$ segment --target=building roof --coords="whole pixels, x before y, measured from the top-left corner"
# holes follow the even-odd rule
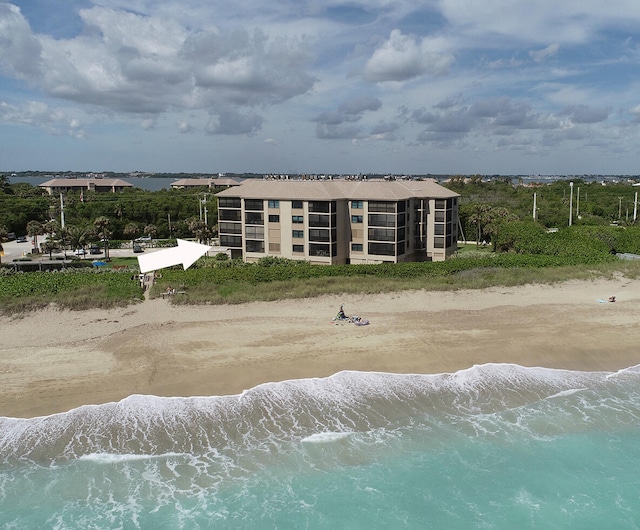
[[[91,179],[79,178],[75,179],[63,178],[54,178],[39,185],[39,187],[49,188],[52,187],[80,187],[87,188],[89,183],[93,183],[95,186],[102,187],[133,187],[133,185],[121,179]]]
[[[245,181],[238,187],[225,190],[215,195],[222,197],[240,197],[246,199],[301,200],[332,200],[347,199],[391,201],[407,199],[413,197],[446,198],[458,197],[458,194],[440,185],[433,179],[418,181],[379,181],[375,182],[367,181],[289,181],[249,179]]]
[[[218,177],[216,178],[187,178],[179,179],[171,183],[170,186],[175,188],[182,187],[205,186],[214,186],[218,187],[227,186],[237,186],[242,183],[240,180],[230,177]]]

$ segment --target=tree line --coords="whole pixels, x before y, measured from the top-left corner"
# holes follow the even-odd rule
[[[143,235],[158,238],[193,237],[204,242],[216,234],[217,208],[215,190],[177,190],[148,191],[135,188],[117,194],[86,191],[65,193],[61,202],[59,196],[50,196],[38,187],[22,183],[9,185],[7,177],[0,176],[0,239],[10,232],[32,236],[47,233],[72,246],[91,243],[102,239],[131,240]],[[635,224],[635,187],[629,182],[587,182],[581,179],[573,179],[573,191],[568,181],[560,180],[544,185],[514,185],[510,178],[493,178],[488,181],[479,174],[471,177],[455,176],[443,185],[460,194],[459,213],[461,236],[468,240],[491,243],[496,251],[510,247],[498,235],[505,227],[517,222],[532,223],[543,229],[567,227],[570,214],[573,226],[631,226]],[[534,192],[536,196],[535,221],[533,216]],[[63,215],[65,227],[61,227]]]
[[[123,240],[133,240],[141,236],[149,236],[155,238],[179,238],[194,237],[201,241],[207,241],[216,234],[217,212],[215,190],[163,190],[154,192],[133,188],[116,194],[95,192],[86,190],[66,192],[61,199],[59,195],[50,196],[38,187],[23,183],[9,184],[7,178],[0,176],[0,238],[6,238],[8,232],[33,237],[47,233],[52,243],[58,242],[76,248],[82,248],[88,244],[106,239]]]
[[[459,207],[459,219],[463,237],[471,241],[485,241],[495,245],[498,233],[502,227],[514,222],[532,223],[542,229],[560,229],[568,226],[571,215],[571,227],[590,226],[609,226],[630,227],[639,223],[634,218],[635,206],[635,196],[638,189],[629,182],[587,182],[582,179],[573,179],[573,195],[569,180],[559,180],[547,184],[515,185],[507,178],[495,178],[487,182],[480,174],[472,177],[456,176],[447,183],[446,187],[460,194]],[[534,193],[536,210],[534,220]]]

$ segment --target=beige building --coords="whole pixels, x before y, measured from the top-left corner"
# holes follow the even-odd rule
[[[233,257],[249,262],[268,256],[304,260],[317,264],[358,264],[413,261],[443,261],[456,250],[458,229],[458,194],[443,187],[433,180],[376,182],[366,181],[295,181],[247,180],[240,186],[217,193],[220,245],[229,248]]]
[[[39,185],[39,187],[44,188],[50,195],[57,194],[61,192],[85,190],[99,192],[109,192],[113,193],[120,192],[127,188],[133,188],[133,185],[121,179],[72,178],[54,178]]]

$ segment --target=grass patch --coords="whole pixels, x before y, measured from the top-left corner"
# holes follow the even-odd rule
[[[106,308],[129,305],[143,300],[142,291],[137,281],[132,281],[130,273],[120,273],[109,271],[100,271],[72,270],[67,272],[44,272],[22,273],[1,277],[2,289],[0,289],[0,313],[5,314],[21,313],[53,305],[60,308],[74,310],[82,310],[92,308]]]
[[[389,278],[371,275],[346,277],[340,276],[316,277],[264,282],[256,284],[248,282],[230,281],[218,284],[205,281],[178,284],[179,274],[169,278],[163,277],[161,281],[152,287],[151,297],[159,297],[169,284],[186,293],[171,298],[171,304],[236,304],[257,301],[310,298],[326,295],[359,294],[374,294],[407,290],[422,290],[441,291],[467,289],[481,289],[499,286],[516,286],[528,284],[552,284],[572,280],[614,279],[621,277],[636,279],[640,276],[640,262],[617,261],[596,264],[553,267],[518,267],[508,268],[487,266],[461,270],[448,275],[401,278],[393,277]]]
[[[609,260],[595,263],[552,266],[549,257],[531,259],[526,257],[493,255],[482,258],[453,259],[443,263],[417,263],[374,266],[337,266],[329,267],[282,263],[266,266],[239,264],[235,266],[193,268],[185,271],[179,268],[163,269],[161,277],[151,289],[150,297],[160,297],[169,285],[182,293],[171,296],[171,304],[235,304],[258,301],[311,298],[326,295],[356,295],[415,290],[439,291],[533,284],[550,284],[571,280],[584,280],[625,278],[636,279],[640,278],[640,261]],[[79,270],[51,273],[40,272],[15,274],[0,277],[0,313],[9,314],[22,313],[53,305],[60,308],[75,310],[124,306],[142,301],[143,295],[138,282],[131,278],[131,272],[118,272],[107,270]]]

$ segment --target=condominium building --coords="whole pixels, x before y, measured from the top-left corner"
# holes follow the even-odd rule
[[[107,179],[85,178],[54,178],[38,185],[43,188],[51,195],[73,191],[78,191],[85,190],[99,192],[106,192],[117,193],[122,192],[126,189],[135,187],[131,184],[121,179]]]
[[[241,185],[217,193],[220,245],[229,248],[233,257],[249,262],[268,256],[304,260],[317,264],[355,264],[414,261],[443,261],[456,250],[458,229],[458,194],[441,186],[434,180],[412,181],[303,181],[247,180]]]

